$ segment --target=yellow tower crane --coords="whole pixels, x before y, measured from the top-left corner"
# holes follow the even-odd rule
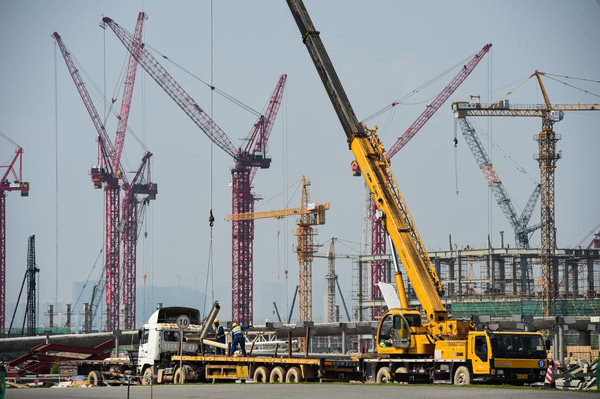
[[[312,226],[325,224],[325,211],[330,209],[330,203],[320,204],[310,203],[310,194],[308,189],[310,182],[302,175],[302,190],[300,207],[292,208],[285,208],[276,210],[233,214],[226,215],[225,220],[230,221],[251,220],[272,218],[279,219],[290,216],[299,215],[297,222],[297,228],[295,234],[297,237],[297,244],[294,252],[297,252],[299,267],[299,289],[298,293],[299,301],[299,321],[312,321],[312,268],[313,256],[316,251],[316,247],[313,242],[313,238],[316,232]]]
[[[453,102],[452,107],[455,118],[482,116],[537,117],[542,117],[542,130],[536,137],[538,144],[538,152],[537,159],[539,164],[541,188],[541,263],[543,294],[542,307],[544,316],[553,316],[555,312],[555,299],[558,293],[558,285],[555,261],[556,235],[555,222],[555,173],[556,163],[562,155],[556,152],[556,144],[560,137],[553,130],[554,123],[561,121],[566,111],[600,111],[600,104],[552,104],[542,81],[542,76],[555,76],[537,70],[501,99],[491,104],[487,104],[463,102]],[[510,104],[506,97],[534,76],[537,80],[544,99],[544,104],[525,105],[521,104]]]

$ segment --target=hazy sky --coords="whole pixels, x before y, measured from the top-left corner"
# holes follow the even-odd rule
[[[490,43],[494,47],[470,77],[412,141],[394,158],[392,167],[426,245],[433,250],[448,247],[448,233],[459,246],[483,246],[490,230],[497,245],[501,229],[512,247],[514,234],[494,201],[489,223],[487,187],[461,134],[456,154],[453,146],[454,122],[449,103],[476,95],[497,99],[535,70],[599,80],[600,4],[596,1],[367,1],[305,1],[359,118],[367,117]],[[103,192],[92,188],[88,168],[97,161],[96,132],[50,35],[56,30],[101,91],[106,63],[106,96],[121,101],[120,75],[127,53],[111,31],[98,27],[103,14],[132,32],[138,11],[146,10],[145,41],[203,79],[210,80],[210,1],[0,1],[0,88],[0,129],[24,148],[24,173],[32,188],[28,199],[11,192],[7,200],[7,301],[15,301],[25,267],[27,236],[36,234],[42,303],[55,299],[56,194],[58,189],[59,302],[72,300],[72,281],[85,281],[103,242]],[[312,182],[312,201],[332,203],[325,226],[318,227],[317,241],[324,242],[335,235],[357,250],[361,237],[363,181],[352,177],[349,166],[352,157],[339,124],[285,1],[214,1],[214,84],[257,110],[263,108],[281,73],[289,74],[283,104],[270,141],[271,169],[258,171],[254,191],[267,201],[306,175]],[[208,217],[213,179],[215,298],[223,303],[223,319],[230,316],[231,258],[231,226],[222,219],[231,211],[230,158],[216,146],[211,169],[209,139],[139,67],[129,126],[153,153],[153,180],[159,184],[159,195],[149,208],[148,237],[139,239],[138,284],[143,289],[141,274],[148,275],[147,284],[205,290],[209,239]],[[563,138],[557,145],[563,155],[556,174],[556,221],[559,247],[574,246],[600,221],[598,176],[600,139],[598,114],[569,114],[554,128]],[[256,223],[255,256],[255,303],[277,302],[285,310],[285,267],[289,267],[289,297],[298,281],[297,263],[291,251],[295,218],[287,222],[263,221]],[[538,180],[534,135],[540,130],[540,119],[517,118],[492,121],[493,160],[513,200],[522,208],[535,185],[512,165],[516,162]],[[397,108],[371,122],[379,124],[385,146],[389,147],[456,73],[456,69]],[[256,117],[216,95],[212,117],[237,145],[242,144]],[[210,93],[205,86],[165,60],[160,61],[203,108],[210,110]],[[553,103],[600,102],[599,98],[548,80],[547,89]],[[314,261],[314,319],[322,320],[326,260]],[[540,103],[542,99],[533,80],[510,97],[512,103]],[[144,150],[128,135],[123,159],[128,171],[136,168]],[[351,262],[339,259],[337,269],[346,298],[350,300],[352,285]],[[255,322],[273,316],[271,307],[255,307]],[[568,81],[598,95],[600,83]],[[55,104],[58,108],[58,172],[55,168]],[[14,148],[0,140],[0,161],[10,158]],[[286,205],[281,195],[259,209],[273,209]],[[109,116],[106,129],[113,138],[117,119]],[[487,119],[475,120],[481,132],[487,132]],[[56,60],[58,99],[55,103],[55,56]],[[352,249],[339,244],[338,252],[353,253]],[[458,196],[456,192],[455,155],[458,165]],[[298,192],[289,204],[297,206],[300,200]],[[531,222],[540,222],[537,208]],[[105,107],[94,98],[101,115]],[[170,305],[169,298],[152,298]],[[532,241],[539,246],[539,232]]]

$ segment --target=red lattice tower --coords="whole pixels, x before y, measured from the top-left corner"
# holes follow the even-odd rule
[[[105,281],[106,329],[111,331],[119,329],[120,321],[119,317],[121,300],[120,261],[120,246],[121,240],[120,221],[121,216],[120,187],[121,180],[126,191],[126,200],[123,204],[124,219],[123,234],[124,247],[123,296],[127,302],[125,328],[135,328],[135,314],[131,317],[130,311],[135,312],[135,263],[137,236],[137,210],[132,209],[135,195],[130,189],[136,185],[135,181],[130,185],[120,163],[128,120],[138,62],[135,56],[130,57],[124,84],[124,91],[115,140],[115,145],[113,146],[101,118],[95,108],[77,67],[59,35],[55,32],[53,35],[62,53],[72,78],[98,133],[98,163],[92,167],[91,176],[95,188],[100,189],[104,184],[105,196]],[[135,53],[139,53],[141,46],[141,40],[144,20],[148,17],[140,11],[132,44]]]
[[[122,279],[123,285],[122,289],[123,293],[123,317],[125,329],[135,329],[136,303],[136,276],[137,242],[139,234],[139,226],[140,222],[138,218],[140,207],[147,206],[150,200],[155,200],[158,192],[157,184],[151,182],[151,176],[150,161],[152,154],[148,151],[144,156],[135,176],[130,185],[125,186],[125,195],[123,201],[123,211],[122,215],[123,229],[123,274]],[[142,200],[137,198],[142,195],[146,196]]]
[[[10,191],[20,191],[22,196],[28,196],[29,192],[29,183],[22,180],[22,156],[23,152],[22,148],[17,146],[14,156],[9,164],[0,166],[0,171],[5,169],[4,173],[0,174],[2,177],[0,181],[0,333],[4,332],[6,317],[5,309],[6,287],[6,193]]]
[[[254,220],[232,221],[232,320],[239,323],[248,324],[252,323],[253,311],[253,251],[254,229]],[[244,167],[232,168],[232,214],[254,212],[254,197],[251,191],[250,176],[250,170]]]
[[[258,168],[269,168],[271,160],[266,154],[267,143],[281,102],[287,75],[281,75],[264,114],[260,115],[244,147],[236,149],[229,137],[153,56],[142,44],[139,52],[135,52],[133,44],[134,40],[133,35],[109,18],[104,16],[103,22],[108,25],[131,54],[138,59],[139,63],[157,83],[211,140],[215,144],[234,159],[235,163],[232,173],[232,209],[234,213],[238,209],[253,209],[255,198],[252,192],[252,182]],[[237,322],[252,323],[252,291],[253,223],[241,223],[232,225],[232,319]],[[210,88],[216,90],[215,86]]]
[[[105,285],[106,325],[108,331],[119,330],[120,292],[120,234],[119,230],[120,218],[120,188],[117,179],[108,178],[105,182],[105,243],[105,272],[106,276]]]

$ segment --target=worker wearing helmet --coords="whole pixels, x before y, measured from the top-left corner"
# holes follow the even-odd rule
[[[218,318],[215,318],[214,323],[213,321],[214,327],[214,331],[216,339],[216,342],[220,343],[225,344],[225,332],[223,327],[221,326]],[[221,355],[225,354],[225,350],[222,348],[216,348],[216,354]]]
[[[238,344],[239,344],[242,354],[245,358],[246,354],[245,343],[245,339],[243,333],[243,331],[251,327],[252,326],[245,326],[239,325],[235,322],[232,323],[232,328],[231,332],[232,336],[232,344],[230,350],[230,356],[233,356],[237,348]]]

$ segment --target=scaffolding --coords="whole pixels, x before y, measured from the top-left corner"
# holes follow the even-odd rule
[[[454,317],[467,317],[480,314],[495,317],[510,317],[516,314],[527,314],[537,316],[543,315],[544,283],[540,249],[506,248],[493,248],[488,242],[488,248],[480,249],[464,248],[445,251],[430,252],[431,260],[444,285],[444,295],[442,299]],[[600,249],[566,248],[568,249],[556,249],[552,270],[553,280],[557,282],[556,307],[556,316],[587,316],[600,314]],[[353,270],[353,296],[356,301],[355,315],[357,320],[371,320],[369,310],[375,306],[384,306],[383,301],[368,296],[370,263],[390,259],[388,255],[368,255],[355,258]],[[409,282],[405,280],[407,293],[411,306],[418,307],[419,303]]]

